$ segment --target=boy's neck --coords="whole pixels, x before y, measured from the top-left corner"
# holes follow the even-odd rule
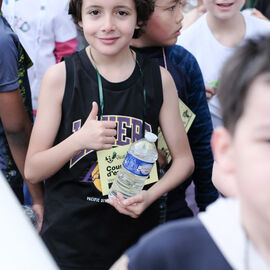
[[[267,218],[269,219],[269,217],[265,217],[260,216],[260,214],[255,213],[254,209],[251,209],[251,207],[244,207],[242,204],[241,209],[241,216],[244,228],[246,232],[248,238],[252,243],[255,247],[259,253],[264,259],[270,267],[270,233],[269,226],[270,228],[269,220],[267,222]],[[267,207],[264,211],[268,211]]]
[[[136,61],[136,54],[129,49],[131,48],[128,47],[120,53],[116,55],[107,56],[98,53],[95,49],[88,46],[86,49],[87,54],[94,67],[98,70],[101,75],[109,81],[114,82],[118,82],[126,80],[132,73],[134,69]]]
[[[130,45],[137,48],[152,47],[162,47],[161,43],[160,45],[159,45],[155,43],[150,41],[150,39],[149,41],[143,33],[139,38],[133,39],[132,39],[130,44],[132,44]]]
[[[240,12],[231,18],[226,20],[222,20],[213,16],[212,14],[208,13],[207,14],[206,18],[208,26],[216,39],[221,44],[226,47],[230,47],[234,48],[235,47],[244,39],[246,31],[246,27],[243,15]]]

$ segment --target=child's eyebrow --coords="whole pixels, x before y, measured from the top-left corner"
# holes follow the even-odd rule
[[[154,5],[157,7],[169,7],[169,6],[174,4],[179,3],[181,4],[182,0],[172,0],[168,1],[166,4],[165,2],[163,6],[159,5]]]
[[[113,8],[113,9],[117,9],[122,8],[130,10],[132,10],[132,8],[126,5],[119,5],[114,7]],[[87,5],[85,9],[96,8],[97,8],[101,9],[105,7],[98,5],[89,5],[88,7]]]
[[[115,6],[114,9],[121,8],[125,9],[132,10],[132,8],[128,6],[124,5],[117,5],[119,6]]]
[[[87,10],[91,8],[103,8],[101,6],[97,5],[89,5],[84,8]]]

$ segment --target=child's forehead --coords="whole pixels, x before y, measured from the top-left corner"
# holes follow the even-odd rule
[[[256,78],[253,81],[247,91],[246,97],[246,101],[244,103],[244,109],[245,111],[254,110],[258,113],[258,118],[260,112],[266,112],[266,110],[270,112],[270,72],[268,72],[260,75]],[[269,119],[270,121],[270,116]]]
[[[269,89],[269,93],[270,91],[270,71],[268,71],[261,74],[254,79],[250,85],[248,92],[253,92],[249,94],[256,94],[256,89],[260,88],[261,87],[266,88],[264,89]]]
[[[84,5],[101,6],[127,6],[131,5],[134,6],[136,2],[135,0],[102,0],[82,0],[82,2]]]
[[[182,3],[186,2],[186,0],[154,0],[155,5],[160,6],[164,6],[172,4],[179,3],[181,2]]]

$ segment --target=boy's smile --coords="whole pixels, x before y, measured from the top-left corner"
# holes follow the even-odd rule
[[[120,37],[110,37],[106,38],[99,38],[102,43],[106,45],[111,45],[115,43],[119,38]]]
[[[217,3],[217,6],[222,10],[228,10],[231,6],[232,8],[233,3],[219,3],[221,4]]]

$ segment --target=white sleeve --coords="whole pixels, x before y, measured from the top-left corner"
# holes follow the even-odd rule
[[[53,25],[55,33],[55,41],[58,42],[65,42],[69,40],[73,39],[77,37],[77,32],[76,27],[72,19],[71,15],[68,14],[68,5],[69,1],[67,0],[55,1],[53,0],[53,5],[58,5],[58,8],[55,8],[56,12],[54,20],[54,25]]]

